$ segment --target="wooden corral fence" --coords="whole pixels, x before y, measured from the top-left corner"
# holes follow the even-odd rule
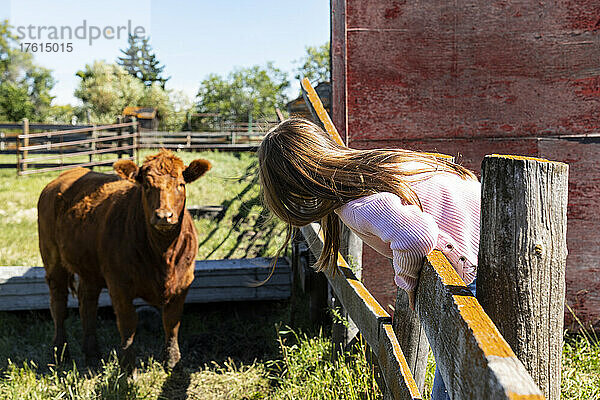
[[[160,147],[178,150],[190,150],[213,149],[237,151],[251,151],[256,150],[261,141],[264,136],[277,122],[271,121],[257,122],[236,122],[234,123],[221,121],[214,129],[204,131],[172,132],[149,131],[141,130],[139,148],[156,148]]]
[[[324,246],[318,223],[300,228],[304,240],[295,239],[292,251],[292,270],[297,282],[294,287],[303,286],[311,295],[311,311],[322,310],[335,301],[339,302],[375,355],[383,379],[382,388],[386,399],[421,399],[429,343],[451,399],[529,399],[560,399],[560,380],[564,295],[564,273],[566,257],[566,240],[567,168],[565,164],[530,158],[506,156],[488,156],[484,162],[482,228],[479,271],[478,294],[500,324],[498,329],[441,251],[436,250],[427,256],[421,272],[417,289],[415,312],[409,311],[405,292],[399,290],[393,324],[392,318],[373,297],[340,255],[336,272],[324,274],[327,283],[320,282],[318,274],[302,271],[302,265],[307,266],[310,252],[317,258]],[[304,94],[316,120],[337,140],[341,140],[309,82],[305,79],[302,84]],[[335,297],[330,296],[327,285]],[[511,341],[510,346],[503,335]]]
[[[19,133],[23,135],[25,124],[27,124],[30,133],[62,130],[86,128],[92,127],[89,125],[52,124],[40,123],[31,123],[23,121],[19,123],[0,122],[0,154],[9,155],[15,155],[17,152],[17,142]],[[14,163],[0,163],[0,168],[16,168],[16,162]]]
[[[133,158],[136,151],[143,149],[165,148],[175,150],[192,150],[215,149],[227,151],[255,151],[264,136],[278,122],[268,121],[241,123],[221,122],[216,131],[189,132],[164,132],[143,130],[137,121],[122,122],[122,118],[118,118],[116,124],[100,125],[72,125],[30,124],[26,118],[21,124],[11,123],[0,124],[0,154],[16,154],[16,163],[1,163],[0,168],[16,168],[18,176],[65,169],[75,166],[91,167],[111,164],[117,159],[125,157]],[[107,159],[100,159],[99,155],[116,154],[117,158]],[[82,156],[87,157],[85,161],[80,160]]]
[[[62,170],[76,166],[91,167],[105,165],[111,165],[117,160],[123,158],[133,159],[139,135],[137,121],[122,122],[119,118],[115,124],[103,125],[95,125],[78,128],[69,127],[65,129],[31,133],[28,120],[24,119],[22,126],[22,133],[16,136],[16,167],[18,175],[27,175],[36,173]],[[117,156],[107,159],[100,159],[100,155],[113,154]]]

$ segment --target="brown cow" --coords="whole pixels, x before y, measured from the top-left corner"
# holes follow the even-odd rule
[[[192,182],[205,173],[212,165],[206,160],[195,160],[186,168],[181,160],[168,151],[162,150],[157,154],[148,157],[139,169],[131,160],[116,161],[114,168],[118,175],[98,173],[82,168],[76,168],[63,173],[44,188],[38,202],[39,244],[50,292],[51,311],[55,327],[53,346],[60,351],[66,346],[64,323],[66,314],[68,287],[73,288],[74,274],[79,276],[77,292],[83,329],[83,352],[88,363],[97,362],[96,316],[99,293],[103,287],[107,287],[112,301],[121,338],[120,361],[123,366],[132,367],[135,357],[132,348],[137,322],[137,315],[132,302],[134,298],[140,297],[153,305],[162,307],[162,316],[165,335],[165,363],[172,368],[179,360],[178,331],[185,297],[194,276],[194,262],[197,251],[197,234],[191,217],[185,206],[186,195],[185,184]]]

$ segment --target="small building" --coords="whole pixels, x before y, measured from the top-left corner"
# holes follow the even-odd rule
[[[286,104],[286,109],[290,117],[300,117],[305,118],[311,120],[313,119],[308,108],[307,107],[302,95],[300,95],[295,99],[291,101]],[[331,86],[330,82],[319,82],[315,88],[315,89],[325,108],[327,112],[331,114]]]
[[[154,131],[158,131],[159,121],[160,117],[159,116],[157,108],[149,107],[126,107],[122,112],[123,117],[135,117],[139,123],[142,130]]]

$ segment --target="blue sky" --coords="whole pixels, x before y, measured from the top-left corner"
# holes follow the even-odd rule
[[[306,45],[319,45],[329,40],[329,0],[281,1],[270,0],[190,1],[153,1],[147,0],[127,2],[113,0],[101,1],[82,1],[0,0],[0,19],[8,18],[14,27],[22,26],[26,35],[22,42],[73,43],[73,52],[39,53],[34,54],[37,63],[53,70],[53,75],[58,82],[53,90],[54,104],[76,103],[73,93],[78,81],[74,73],[95,60],[114,61],[126,44],[126,30],[120,30],[121,38],[99,38],[90,42],[91,26],[116,32],[119,26],[141,26],[148,35],[159,60],[166,65],[165,74],[172,77],[166,88],[182,90],[193,99],[202,79],[210,73],[226,75],[235,67],[249,66],[273,61],[277,67],[289,72],[293,79],[294,61],[304,56]],[[42,39],[37,38],[37,28],[43,26],[69,27],[74,30],[86,21],[85,39],[70,38],[49,40],[48,36],[50,29],[42,30]],[[289,94],[297,93],[297,83],[293,81],[294,87]],[[33,35],[26,29],[33,25]],[[79,37],[83,36],[81,27]]]

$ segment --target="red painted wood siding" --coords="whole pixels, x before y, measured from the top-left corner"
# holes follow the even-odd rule
[[[584,321],[600,328],[600,170],[598,166],[600,143],[584,143],[550,138],[564,135],[597,133],[600,128],[600,1],[444,1],[416,2],[381,0],[332,0],[332,37],[333,119],[338,129],[347,131],[350,146],[360,148],[399,147],[438,152],[455,155],[466,166],[478,171],[484,155],[494,153],[532,155],[570,163],[567,280],[567,300]],[[393,279],[384,260],[374,266],[371,254],[366,250],[373,277],[382,275],[370,284],[384,302],[393,298],[387,283]],[[345,18],[336,18],[335,10],[345,10]],[[368,282],[370,272],[365,270],[363,277]]]

